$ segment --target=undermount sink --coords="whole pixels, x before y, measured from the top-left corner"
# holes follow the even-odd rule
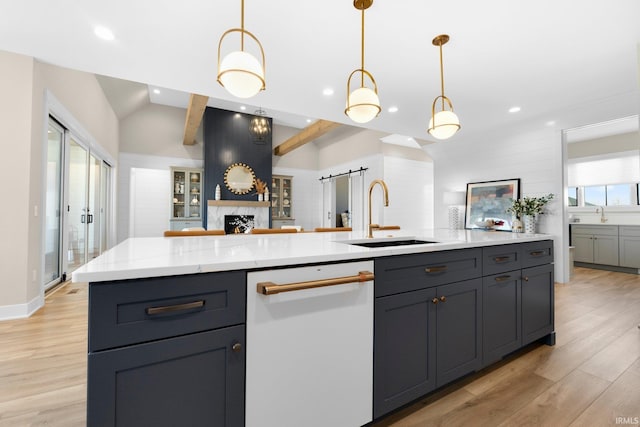
[[[344,241],[340,243],[343,243],[364,247],[373,248],[385,247],[400,246],[412,245],[429,244],[440,243],[435,241],[428,241],[411,238],[412,239],[392,239],[394,240],[387,239],[373,240],[367,241],[363,240],[355,241]]]

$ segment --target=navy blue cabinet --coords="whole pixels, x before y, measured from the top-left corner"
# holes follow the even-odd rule
[[[89,290],[89,342],[87,396],[87,422],[88,426],[232,426],[244,426],[245,356],[245,272],[227,272],[101,283],[91,283]]]
[[[481,330],[482,312],[481,249],[473,249],[375,259],[376,289],[374,335],[374,419],[379,417],[461,376],[481,368],[482,360]]]

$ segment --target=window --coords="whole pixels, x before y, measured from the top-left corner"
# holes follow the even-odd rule
[[[607,206],[627,206],[631,205],[632,189],[631,185],[627,184],[620,184],[616,185],[606,185],[606,192]]]
[[[606,186],[601,185],[599,186],[592,186],[584,187],[584,206],[606,206]]]
[[[568,206],[578,206],[578,187],[569,187],[568,190]]]

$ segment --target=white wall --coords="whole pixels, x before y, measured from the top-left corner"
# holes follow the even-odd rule
[[[409,160],[403,158],[384,156],[384,179],[389,188],[389,207],[384,210],[384,224],[391,225],[399,225],[403,228],[421,229],[426,228],[434,228],[433,207],[434,190],[433,173],[433,164],[429,162]]]

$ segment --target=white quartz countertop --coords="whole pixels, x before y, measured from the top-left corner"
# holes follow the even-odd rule
[[[474,230],[425,229],[421,230],[380,230],[374,232],[374,240],[409,238],[438,242],[430,244],[368,248],[342,243],[346,241],[370,241],[362,231],[326,233],[293,233],[289,234],[170,237],[132,238],[119,244],[73,272],[72,277],[73,282],[95,282],[188,274],[246,269],[255,269],[323,262],[363,259],[412,253],[429,252],[551,239],[551,235]]]

